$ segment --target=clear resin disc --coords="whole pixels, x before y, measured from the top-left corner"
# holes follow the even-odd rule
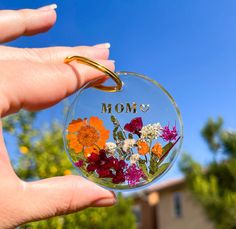
[[[168,171],[181,148],[183,136],[183,128],[180,113],[175,102],[168,92],[159,84],[153,80],[141,74],[126,72],[117,72],[123,83],[122,90],[117,92],[108,92],[96,89],[93,86],[101,83],[101,79],[91,82],[84,86],[77,94],[75,99],[69,109],[66,119],[64,131],[64,142],[67,153],[71,161],[79,173],[86,178],[108,189],[115,190],[131,190],[144,188],[150,183],[155,181]],[[110,79],[104,83],[108,85],[112,84],[112,80]]]

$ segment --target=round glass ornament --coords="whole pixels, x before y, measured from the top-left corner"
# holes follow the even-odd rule
[[[180,151],[183,139],[183,126],[180,112],[174,100],[171,96],[160,84],[144,75],[131,72],[116,72],[116,74],[122,82],[122,87],[118,90],[104,90],[104,88],[109,88],[112,82],[111,78],[104,80],[104,76],[88,83],[78,91],[76,96],[67,113],[65,125],[63,133],[66,151],[71,161],[79,173],[86,178],[108,189],[119,191],[125,191],[137,189],[142,189],[158,179],[170,169],[177,155]],[[103,89],[99,88],[102,84]]]

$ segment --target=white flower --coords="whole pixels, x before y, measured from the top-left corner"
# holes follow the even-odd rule
[[[132,155],[131,155],[130,159],[130,163],[133,164],[137,162],[139,160],[140,156],[139,154],[134,154]]]
[[[156,123],[154,124],[149,124],[143,127],[142,128],[140,132],[141,132],[141,138],[144,139],[148,139],[150,140],[157,139],[160,134],[161,134],[161,130],[162,128],[160,124],[161,123]]]
[[[111,142],[107,142],[105,145],[105,149],[110,155],[114,155],[115,151],[117,147],[117,145],[115,143]]]
[[[136,141],[135,139],[126,139],[125,141],[124,139],[123,146],[124,147],[122,147],[125,152],[126,152],[133,147],[135,146],[133,145],[137,142]]]

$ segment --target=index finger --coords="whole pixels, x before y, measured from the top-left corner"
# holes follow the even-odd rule
[[[73,62],[69,65],[64,63],[60,64],[45,64],[33,62],[19,61],[2,61],[0,64],[0,72],[1,76],[0,81],[0,92],[1,96],[0,105],[0,111],[1,117],[18,111],[22,108],[33,111],[43,109],[51,106],[57,103],[77,90],[86,83],[103,75],[100,71],[85,65]],[[113,71],[114,69],[114,62],[110,60],[95,60]]]

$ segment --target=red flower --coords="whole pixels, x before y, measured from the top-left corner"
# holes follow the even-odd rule
[[[102,150],[99,151],[99,155],[92,153],[87,159],[88,164],[87,166],[87,170],[88,172],[92,172],[96,171],[99,177],[102,178],[112,178],[112,182],[116,184],[121,183],[125,181],[125,175],[124,170],[127,166],[127,165],[124,160],[119,160],[113,156],[107,157],[106,151],[102,149]]]
[[[99,159],[99,155],[94,153],[92,153],[88,158],[88,162],[91,162],[89,163],[93,162],[97,162]]]
[[[93,163],[92,163],[87,166],[87,170],[88,172],[92,172],[98,169],[99,167],[97,164]]]
[[[100,178],[113,178],[114,176],[114,175],[110,169],[100,168],[98,170],[97,168],[97,172]]]
[[[99,158],[102,159],[107,159],[106,152],[104,149],[101,149],[99,152]]]
[[[116,184],[121,183],[125,181],[125,175],[123,170],[119,170],[121,171],[117,171],[115,176],[113,177],[112,182]]]
[[[132,119],[130,123],[125,124],[124,128],[125,130],[134,134],[138,134],[136,135],[140,136],[140,132],[143,126],[142,118],[141,117],[137,117],[137,118]]]
[[[82,167],[83,165],[83,160],[79,160],[73,164],[77,167]]]

